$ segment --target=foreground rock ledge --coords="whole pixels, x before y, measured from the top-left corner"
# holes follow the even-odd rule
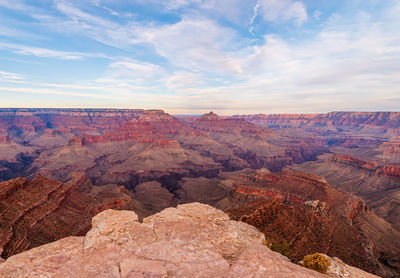
[[[225,213],[207,205],[192,203],[168,209],[144,219],[140,224],[137,215],[132,211],[123,211],[107,210],[94,217],[92,221],[92,229],[83,237],[69,237],[41,246],[11,257],[0,265],[0,277],[305,277],[310,278],[327,276],[291,263],[287,258],[262,245],[263,234],[250,225],[230,220]]]

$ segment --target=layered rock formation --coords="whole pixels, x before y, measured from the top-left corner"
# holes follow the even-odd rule
[[[131,211],[119,211],[107,210],[93,218],[93,228],[83,237],[70,237],[31,250],[12,257],[0,265],[0,276],[9,277],[156,277],[319,277],[327,276],[291,263],[283,256],[270,250],[261,243],[265,236],[254,228],[246,224],[230,220],[226,214],[211,207],[194,203],[167,209],[145,219],[139,224],[137,215]],[[365,272],[347,268],[352,277],[376,277]]]
[[[286,171],[282,173],[272,173],[266,169],[255,170],[243,170],[235,172],[225,172],[212,179],[198,178],[182,179],[178,193],[180,202],[192,202],[198,200],[228,211],[234,219],[243,221],[256,227],[265,234],[268,241],[279,246],[285,242],[289,247],[288,256],[294,263],[310,253],[320,252],[339,257],[347,263],[388,278],[398,274],[399,268],[397,261],[400,257],[400,233],[384,220],[375,215],[363,200],[351,194],[342,192],[331,187],[325,179],[312,174],[290,171]]]
[[[257,168],[266,167],[276,172],[286,165],[313,159],[325,149],[327,145],[321,138],[310,137],[308,141],[290,136],[278,136],[267,128],[258,126],[243,119],[229,118],[222,118],[212,113],[207,114],[198,119],[180,120],[160,110],[73,109],[0,109],[0,122],[1,136],[0,148],[5,150],[0,157],[0,178],[5,180],[19,176],[25,176],[32,178],[38,174],[65,182],[71,178],[71,173],[75,171],[84,171],[96,185],[116,183],[131,189],[139,183],[154,180],[161,181],[164,187],[172,187],[181,177],[214,176],[220,170],[236,170],[248,167]],[[12,160],[19,165],[5,165]]]
[[[31,248],[72,235],[82,235],[90,229],[90,221],[92,216],[106,209],[113,208],[132,208],[132,201],[130,196],[124,188],[112,186],[98,187],[94,188],[85,174],[76,173],[69,182],[65,184],[39,176],[31,181],[21,178],[14,179],[0,184],[0,248],[2,248],[2,257],[6,258],[12,255]]]
[[[391,165],[378,165],[378,163],[364,160],[348,155],[334,155],[328,159],[330,160],[339,163],[341,163],[355,167],[364,170],[371,172],[372,175],[380,176],[395,177],[399,177],[400,179],[400,167],[395,166]]]
[[[382,158],[386,161],[390,163],[395,163],[400,164],[400,137],[394,137],[389,140],[389,141],[382,144],[383,149]]]
[[[352,224],[326,203],[317,200],[304,202],[303,204],[289,204],[277,199],[271,198],[266,200],[259,199],[245,206],[229,211],[233,218],[255,226],[266,235],[267,240],[275,250],[286,252],[290,259],[295,262],[303,258],[306,254],[318,252],[327,253],[331,256],[339,257],[347,263],[377,274],[387,277],[392,277],[398,274],[392,267],[387,267],[384,262],[390,252],[385,254],[380,253],[383,249],[396,249],[398,259],[399,246],[395,247],[391,246],[390,237],[386,236],[384,247],[378,239],[372,239],[372,235],[361,231],[358,221],[363,222],[363,216],[358,216],[353,219]],[[396,263],[396,258],[391,263]]]
[[[352,156],[346,155],[323,155],[319,160],[291,166],[294,169],[315,173],[326,178],[332,186],[341,190],[357,194],[365,200],[370,207],[379,215],[394,225],[398,229],[400,229],[400,208],[399,204],[400,200],[400,190],[399,186],[400,182],[400,167],[392,165],[381,165],[373,161],[369,161]]]
[[[257,168],[266,167],[277,172],[286,165],[314,159],[326,146],[326,142],[317,137],[306,141],[288,136],[278,136],[268,129],[258,126],[243,119],[222,118],[212,113],[207,114],[198,119],[180,120],[160,110],[65,109],[0,109],[0,126],[4,132],[3,141],[0,146],[6,144],[4,161],[10,162],[13,158],[19,166],[10,167],[0,161],[0,176],[5,180],[18,176],[25,176],[32,178],[38,174],[65,182],[71,178],[71,172],[84,171],[95,185],[114,183],[133,189],[138,183],[157,180],[173,194],[176,189],[176,183],[183,177],[214,176],[221,170],[236,170],[248,167]],[[16,157],[25,157],[21,162]]]
[[[49,224],[55,221],[66,228],[59,234],[65,236],[83,233],[85,224],[93,214],[113,205],[120,207],[128,204],[116,200],[127,200],[130,207],[134,206],[139,218],[146,217],[167,207],[182,203],[200,201],[231,212],[234,217],[253,224],[266,234],[268,239],[277,241],[285,239],[291,243],[291,258],[295,261],[308,252],[324,252],[341,258],[345,261],[388,277],[400,269],[398,225],[400,219],[398,138],[399,132],[399,113],[379,112],[374,113],[338,112],[323,114],[291,114],[224,117],[211,113],[198,117],[174,117],[160,110],[74,109],[0,109],[0,182],[22,176],[32,181],[40,190],[31,195],[32,201],[23,193],[28,208],[40,198],[50,210],[35,209],[44,219],[28,215],[13,232],[17,234],[15,241],[4,248],[3,256],[60,238],[53,235],[60,231]],[[86,192],[72,189],[75,171],[85,172],[87,182],[96,185]],[[8,202],[9,210],[21,209],[19,202]],[[34,238],[21,239],[29,228],[33,231]],[[4,226],[13,227],[15,218],[9,216]],[[346,243],[346,248],[340,245],[339,234]],[[71,218],[77,219],[78,224],[69,224]],[[39,195],[49,189],[48,197]],[[47,181],[47,177],[61,182]],[[296,171],[285,169],[288,165]],[[84,211],[82,218],[77,211]],[[327,243],[320,239],[329,239]]]
[[[261,114],[256,115],[236,116],[235,117],[246,119],[253,122],[273,128],[299,128],[311,130],[340,131],[355,131],[372,134],[379,134],[386,133],[391,135],[400,133],[400,112],[332,112],[324,114],[273,114],[269,115]]]
[[[222,118],[211,112],[197,119],[190,121],[190,125],[197,130],[204,132],[211,138],[225,148],[233,150],[233,156],[242,160],[249,166],[253,168],[260,168],[265,167],[272,170],[277,171],[286,165],[296,162],[300,162],[312,159],[325,148],[324,142],[317,140],[304,141],[277,135],[267,128],[258,126],[243,119],[235,118]],[[205,151],[207,145],[203,147],[199,144],[195,144],[195,148]],[[242,164],[231,170],[243,168]],[[233,163],[235,161],[225,160],[225,163]],[[231,155],[228,159],[233,159]]]

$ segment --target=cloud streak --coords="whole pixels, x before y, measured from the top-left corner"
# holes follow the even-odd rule
[[[14,44],[6,43],[0,43],[0,49],[9,50],[15,54],[30,55],[38,57],[47,58],[55,58],[65,60],[79,60],[87,58],[105,58],[110,59],[110,57],[104,54],[100,53],[88,53],[80,52],[62,51],[44,48],[30,46]]]
[[[11,77],[12,68],[4,67],[0,75],[0,83],[25,82],[21,88],[2,86],[0,91],[6,92],[70,96],[79,103],[86,104],[81,99],[112,100],[114,105],[124,107],[129,103],[144,107],[160,107],[172,112],[187,113],[192,109],[199,113],[209,110],[219,110],[224,114],[271,112],[318,112],[347,109],[358,110],[391,109],[399,105],[400,85],[400,26],[396,11],[400,10],[400,5],[397,1],[387,2],[386,7],[375,14],[371,10],[354,10],[351,17],[335,12],[328,13],[319,6],[308,7],[302,1],[286,0],[255,0],[246,2],[246,8],[242,8],[244,2],[233,0],[196,0],[146,1],[138,0],[134,2],[147,7],[150,2],[166,21],[155,18],[143,21],[138,14],[130,18],[122,16],[124,1],[93,1],[89,6],[82,2],[56,0],[52,11],[45,14],[38,7],[32,15],[36,26],[64,36],[74,41],[66,46],[74,51],[64,51],[53,45],[46,47],[37,47],[27,42],[0,42],[0,49],[29,60],[30,56],[56,60],[61,62],[72,60],[87,68],[93,63],[89,77],[71,81],[68,77],[60,82],[45,79],[39,82],[29,74]],[[91,47],[76,49],[73,45],[80,45],[82,40]],[[24,2],[19,2],[18,11],[25,12]],[[229,9],[228,16],[223,15],[222,3]],[[44,45],[39,40],[35,45]],[[103,60],[99,64],[92,60]]]
[[[308,20],[308,16],[307,12],[306,7],[303,2],[299,1],[285,0],[259,0],[256,5],[254,11],[254,15],[257,16],[258,12],[265,20],[277,23],[281,23],[287,21],[293,21],[296,25],[300,26]]]
[[[14,73],[2,71],[0,71],[0,82],[20,83],[25,83],[26,78],[22,75]]]

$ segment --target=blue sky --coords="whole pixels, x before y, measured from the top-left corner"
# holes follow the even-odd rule
[[[400,0],[305,0],[301,1],[289,0],[109,0],[25,0],[0,0],[0,107],[102,107],[125,108],[160,108],[174,114],[198,114],[212,110],[220,114],[281,113],[324,112],[336,110],[374,111],[379,110],[400,110]]]

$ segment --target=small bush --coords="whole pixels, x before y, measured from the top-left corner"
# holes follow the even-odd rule
[[[275,242],[277,241],[271,242],[264,239],[262,242],[262,243],[273,251],[277,252],[285,256],[288,256],[289,254],[290,246],[285,239],[281,242]]]
[[[303,266],[307,268],[315,270],[321,273],[326,273],[328,268],[330,264],[330,262],[326,257],[321,254],[317,253],[313,254],[311,254],[304,257],[303,262]]]
[[[262,242],[263,245],[269,248],[271,248],[272,245],[273,244],[265,239],[263,239]]]

